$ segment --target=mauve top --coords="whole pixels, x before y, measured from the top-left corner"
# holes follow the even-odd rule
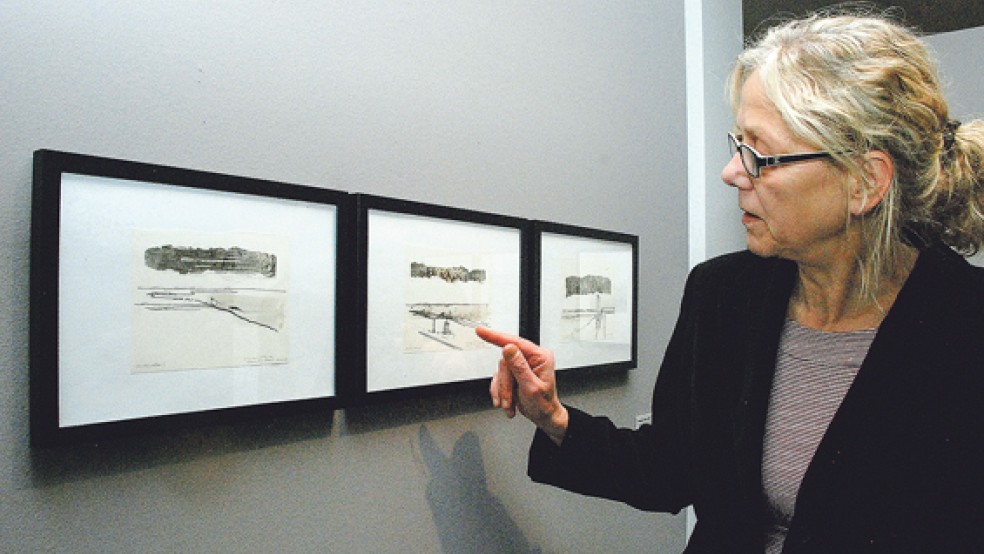
[[[765,430],[762,473],[764,494],[769,512],[769,525],[766,531],[766,553],[773,554],[781,551],[794,510],[797,493],[802,479],[822,437],[853,381],[876,333],[876,328],[846,332],[825,332],[805,327],[792,320],[787,320],[782,330],[775,374],[771,390]]]

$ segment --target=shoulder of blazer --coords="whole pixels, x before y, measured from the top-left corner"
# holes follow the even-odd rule
[[[911,396],[921,402],[930,398],[929,388],[943,395],[984,392],[984,374],[979,360],[984,359],[984,270],[974,266],[944,245],[934,245],[922,250],[916,264],[878,330],[853,387],[860,390],[919,391]],[[888,412],[897,400],[891,400],[882,410]]]
[[[975,307],[984,302],[984,268],[972,265],[969,261],[949,248],[943,245],[936,245],[923,251],[920,258],[926,267],[926,273],[935,278],[935,282],[931,284],[941,292],[959,298],[961,304],[972,303]]]
[[[922,250],[913,270],[900,292],[892,311],[910,315],[921,320],[938,318],[942,322],[954,322],[964,319],[984,325],[984,268],[974,266],[961,256],[941,243]]]
[[[687,288],[688,292],[700,291],[702,296],[710,294],[719,298],[719,302],[729,298],[736,301],[743,299],[753,299],[760,302],[769,299],[786,303],[796,272],[795,262],[777,258],[763,258],[746,250],[722,255],[696,265],[688,278]]]

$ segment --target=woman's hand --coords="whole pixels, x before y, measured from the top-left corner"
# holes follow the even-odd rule
[[[509,418],[514,417],[517,410],[541,429],[559,446],[567,431],[568,415],[566,408],[560,403],[556,390],[553,352],[521,337],[502,333],[483,327],[478,327],[475,332],[481,339],[502,348],[502,355],[492,379],[490,393],[493,405],[504,410]]]

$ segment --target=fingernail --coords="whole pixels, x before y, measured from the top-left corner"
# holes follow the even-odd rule
[[[510,358],[514,356],[519,353],[519,349],[515,345],[510,343],[504,346],[502,351],[504,356]]]

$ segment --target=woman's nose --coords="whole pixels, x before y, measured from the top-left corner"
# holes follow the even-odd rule
[[[735,153],[721,171],[721,179],[727,185],[739,188],[751,186],[750,178],[741,161],[738,153]]]

